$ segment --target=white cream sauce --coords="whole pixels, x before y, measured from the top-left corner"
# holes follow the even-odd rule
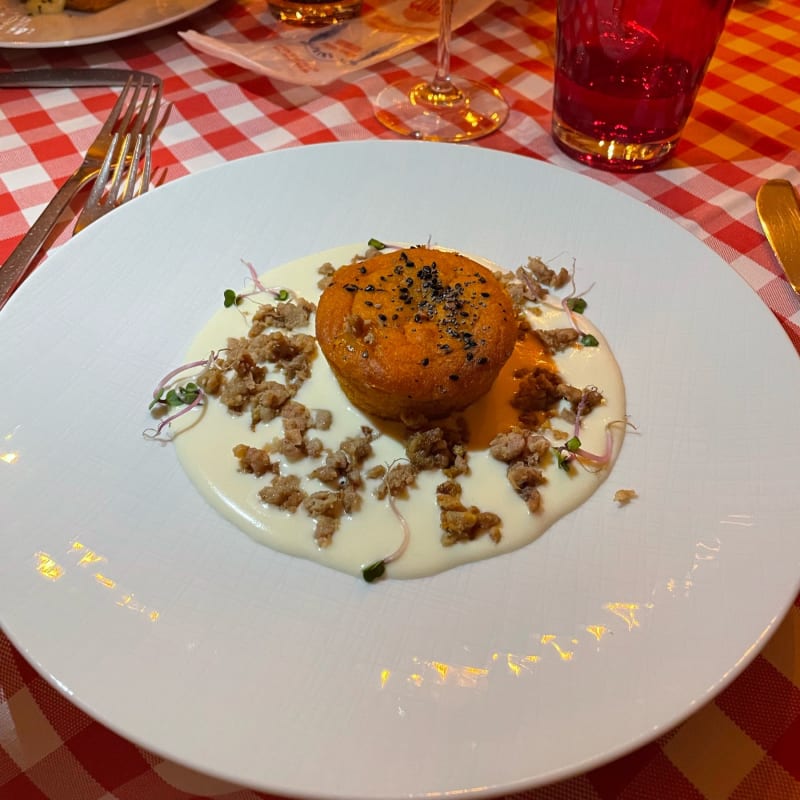
[[[385,500],[379,501],[371,494],[380,481],[367,479],[361,510],[342,520],[329,548],[318,548],[314,538],[314,522],[301,507],[294,514],[263,503],[257,493],[273,476],[257,477],[240,471],[231,449],[240,442],[258,448],[282,436],[281,418],[250,428],[250,413],[235,416],[213,397],[199,411],[186,414],[170,425],[181,464],[204,497],[225,517],[258,542],[285,553],[308,559],[352,575],[393,552],[402,540],[402,527]],[[463,487],[462,504],[498,514],[502,519],[502,538],[497,544],[484,535],[471,542],[442,547],[435,487],[446,479],[440,471],[422,471],[406,497],[395,502],[411,529],[410,543],[404,555],[386,566],[387,578],[413,578],[431,575],[462,564],[506,553],[531,543],[557,520],[584,502],[604,482],[621,447],[625,425],[612,425],[613,461],[602,469],[573,466],[569,473],[558,467],[555,459],[547,459],[540,511],[532,514],[506,481],[506,465],[491,457],[486,449],[469,449],[470,474],[457,478]],[[620,370],[603,335],[581,315],[581,327],[598,338],[599,347],[575,347],[555,356],[556,367],[567,382],[576,387],[597,386],[606,401],[585,418],[580,437],[583,449],[600,454],[605,450],[607,424],[625,419],[625,391]],[[309,430],[334,451],[344,437],[358,435],[363,424],[380,433],[373,443],[374,454],[365,462],[363,472],[378,464],[387,465],[404,456],[404,446],[393,424],[367,416],[348,402],[319,350],[310,377],[294,398],[311,409],[329,409],[334,415],[329,431]],[[338,267],[366,248],[350,244],[306,257],[272,270],[260,278],[265,287],[285,287],[313,302],[318,301],[319,266],[327,261]],[[259,295],[235,308],[221,308],[196,337],[186,361],[201,359],[225,346],[228,337],[246,336],[258,303],[275,302],[271,296]],[[472,429],[509,416],[508,384],[499,378],[492,392],[465,412]],[[290,462],[281,456],[281,473],[301,475],[308,494],[328,487],[306,477],[324,458]],[[563,310],[541,305],[542,314],[531,319],[542,328],[564,328],[570,324]],[[267,379],[282,381],[282,374],[271,369]],[[293,331],[314,334],[313,315],[307,330]],[[566,432],[572,434],[569,424],[554,422]],[[508,427],[498,420],[496,433]],[[469,256],[495,269],[486,259]],[[188,373],[179,377],[182,384],[192,377]]]

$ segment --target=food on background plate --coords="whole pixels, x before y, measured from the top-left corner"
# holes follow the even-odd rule
[[[157,387],[151,407],[161,419],[153,437],[168,429],[187,474],[210,503],[254,539],[273,548],[373,581],[380,577],[415,578],[518,549],[540,536],[553,522],[585,501],[605,480],[618,453],[626,427],[624,386],[619,368],[603,335],[582,315],[586,300],[576,296],[570,270],[555,271],[536,258],[511,273],[440,248],[381,246],[384,253],[349,245],[295,261],[259,277],[250,264],[251,285],[245,292],[224,291],[224,304],[191,345],[190,362],[172,371]],[[359,371],[351,367],[340,384],[340,363],[328,363],[326,349],[341,331],[341,313],[358,364],[371,361],[360,354],[380,345],[381,313],[401,323],[401,304],[409,307],[404,322],[429,336],[430,354],[411,351],[428,364],[409,364],[407,348],[396,362],[413,398],[416,373],[442,362],[449,389],[453,365],[447,346],[460,341],[462,365],[472,365],[470,337],[483,337],[484,300],[479,287],[488,287],[493,324],[491,351],[502,363],[487,391],[482,385],[464,408],[445,391],[446,403],[408,406],[397,402],[398,388],[369,395],[362,408],[363,392],[351,390]],[[385,294],[390,308],[383,307],[376,282],[390,273],[430,285],[405,305],[398,280]],[[447,325],[454,308],[469,321],[469,330]],[[361,304],[340,306],[342,293],[355,295]],[[383,370],[392,371],[391,355],[382,352]],[[449,302],[431,302],[431,289]],[[389,331],[385,342],[396,341],[398,329]],[[414,315],[425,309],[424,329]]]
[[[122,0],[24,0],[27,13],[33,16],[61,13],[67,10],[85,12],[98,12],[124,1]]]

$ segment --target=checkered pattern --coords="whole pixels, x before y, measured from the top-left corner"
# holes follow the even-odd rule
[[[617,187],[671,217],[711,247],[746,280],[770,308],[800,351],[800,299],[792,292],[766,244],[754,211],[754,195],[763,180],[782,176],[800,185],[800,0],[737,0],[675,159],[658,172],[623,177],[596,172],[572,162],[555,147],[549,135],[555,0],[506,0],[460,28],[453,42],[452,70],[499,86],[512,107],[505,128],[476,144],[546,160]],[[125,66],[159,73],[175,109],[154,153],[157,164],[167,168],[167,180],[255,153],[314,142],[392,137],[373,117],[370,101],[386,83],[408,75],[431,74],[436,49],[433,43],[323,88],[287,86],[193,52],[175,33],[187,27],[210,34],[259,40],[263,5],[245,2],[214,5],[183,24],[119,42],[58,50],[0,50],[0,68],[56,66]],[[787,800],[800,797],[800,603],[796,603],[770,642],[744,673],[715,699],[658,740],[606,766],[549,787],[516,795],[513,800]],[[0,633],[0,800],[188,800],[203,797],[231,800],[264,800],[268,795],[222,784],[149,754],[105,729],[48,686]],[[103,89],[5,90],[0,95],[0,260],[4,259],[62,182],[75,167],[114,101],[114,92]],[[54,234],[51,247],[70,235],[66,219]]]

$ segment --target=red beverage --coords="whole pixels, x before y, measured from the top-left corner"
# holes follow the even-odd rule
[[[556,143],[571,156],[589,165],[625,171],[655,166],[665,160],[677,144],[723,27],[733,0],[558,0],[557,42],[553,116],[553,133]]]

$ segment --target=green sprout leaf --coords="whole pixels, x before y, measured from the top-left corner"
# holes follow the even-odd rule
[[[362,576],[367,583],[372,583],[381,577],[385,574],[386,566],[384,560],[380,560],[362,569]]]
[[[579,340],[582,345],[588,347],[595,347],[599,346],[599,341],[594,335],[590,334],[584,334]]]
[[[583,314],[587,307],[587,302],[582,298],[571,298],[566,301],[567,307],[572,311],[579,314]]]
[[[191,382],[181,387],[177,387],[168,391],[163,400],[170,407],[176,407],[182,405],[188,405],[195,401],[199,393],[199,388],[195,383]]]
[[[382,250],[387,246],[382,242],[374,238],[370,238],[368,241],[368,246],[373,248],[377,250]]]
[[[235,291],[231,289],[226,289],[224,292],[224,307],[228,308],[232,306],[238,305],[239,301],[239,297]]]
[[[580,449],[581,445],[581,440],[576,436],[572,436],[566,443],[566,449],[570,452],[575,452]]]
[[[567,450],[563,448],[557,448],[555,452],[558,464],[558,467],[566,472],[570,472],[571,456]]]

